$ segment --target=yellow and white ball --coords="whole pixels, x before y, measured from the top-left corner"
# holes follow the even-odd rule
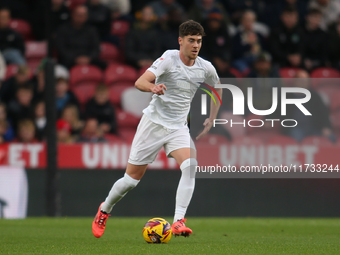
[[[172,233],[171,227],[170,223],[165,220],[162,218],[151,218],[145,225],[143,229],[143,236],[146,242],[151,243],[166,243],[171,239]]]

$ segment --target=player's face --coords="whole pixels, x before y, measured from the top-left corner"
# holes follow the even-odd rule
[[[188,35],[190,36],[180,37],[179,39],[179,43],[181,47],[183,54],[190,59],[196,59],[199,53],[200,49],[202,45],[202,36],[200,35]]]

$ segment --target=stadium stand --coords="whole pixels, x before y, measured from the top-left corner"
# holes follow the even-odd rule
[[[135,80],[146,71],[148,66],[136,70],[133,66],[128,65],[125,60],[126,52],[125,37],[131,30],[136,28],[142,8],[149,1],[140,1],[139,10],[134,5],[131,12],[124,15],[112,12],[112,18],[110,34],[120,38],[119,45],[104,39],[100,42],[100,60],[106,63],[108,67],[104,70],[103,65],[95,65],[75,66],[70,69],[70,88],[76,95],[82,107],[94,95],[95,89],[99,83],[103,83],[109,87],[110,101],[115,107],[119,107],[117,116],[119,124],[118,130],[120,135],[125,138],[130,139],[137,122],[141,114],[141,110],[149,101],[151,96],[146,93],[142,106],[130,105],[131,100],[138,102],[140,98],[133,87]],[[322,97],[329,109],[334,132],[338,137],[340,134],[340,124],[338,120],[340,116],[340,87],[338,81],[340,77],[340,72],[334,61],[334,57],[328,56],[333,62],[325,61],[326,65],[310,71],[310,76],[312,80],[312,86]],[[10,28],[21,34],[25,41],[25,55],[26,63],[30,70],[29,77],[36,79],[36,71],[41,62],[47,55],[47,41],[36,41],[44,38],[35,38],[32,32],[36,30],[36,23],[27,18],[27,16],[14,15],[9,24]],[[275,25],[264,17],[259,10],[253,9],[259,21],[270,27],[272,32],[267,35],[261,34],[266,42],[263,46],[264,50],[269,52],[273,59],[272,64],[279,72],[285,86],[294,86],[291,82],[299,70],[303,70],[307,68],[302,61],[299,66],[283,65],[276,56],[285,49],[272,46],[272,36],[278,33],[279,23]],[[255,137],[265,142],[278,142],[287,143],[287,138],[276,138],[283,131],[278,128],[254,128],[249,127],[242,129],[227,128],[235,143],[244,136]],[[235,60],[230,49],[226,49],[219,55],[226,56],[229,73],[238,78],[245,77],[246,73],[242,73],[232,64]],[[235,19],[233,9],[226,9],[231,20],[227,21],[235,24],[228,23],[230,40],[234,41],[235,33],[240,26],[239,20]],[[72,10],[79,5],[87,5],[87,0],[66,0],[67,9]],[[163,23],[157,21],[155,16],[154,26],[163,32],[174,30],[162,26],[172,26],[171,20]],[[7,64],[5,80],[15,75],[19,65]],[[278,22],[284,9],[290,13],[295,9],[289,10],[283,4],[276,6],[275,18]],[[300,23],[294,27],[293,31],[301,31],[297,28],[303,24],[304,17],[299,17]],[[219,136],[213,135],[204,142],[212,143]],[[219,45],[224,38],[216,37],[215,45]],[[264,1],[265,10],[270,9],[272,5]],[[335,21],[326,33],[330,34],[334,29]],[[202,16],[202,25],[207,27],[207,20]],[[246,120],[253,118],[262,119],[262,117],[249,115]],[[241,118],[233,115],[233,120],[240,122]],[[307,143],[309,138],[305,138],[301,143]],[[106,137],[110,142],[116,138]],[[188,14],[188,7],[182,10]],[[242,14],[242,10],[237,10],[237,14]],[[325,138],[320,138],[321,142],[326,142]],[[300,49],[291,52],[300,53]],[[130,99],[137,96],[136,100]],[[299,8],[297,13],[301,15]],[[283,44],[278,42],[276,46]],[[195,9],[190,6],[191,11]],[[108,1],[101,1],[107,4]],[[304,1],[306,6],[308,1]],[[210,12],[205,17],[209,17]]]

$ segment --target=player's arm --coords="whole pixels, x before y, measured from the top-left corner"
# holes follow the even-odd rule
[[[219,100],[216,100],[216,106],[213,100],[210,100],[210,114],[209,118],[207,118],[203,124],[204,128],[204,129],[196,138],[196,140],[200,139],[200,138],[208,133],[212,126],[214,121],[217,117],[217,116],[220,106],[221,105]],[[222,99],[222,88],[217,88],[215,89],[220,98]]]
[[[164,94],[164,90],[167,90],[166,86],[164,84],[160,84],[156,85],[150,81],[154,81],[156,77],[155,74],[150,71],[146,71],[135,83],[135,87],[141,91],[146,92],[151,92],[158,95],[162,95]]]

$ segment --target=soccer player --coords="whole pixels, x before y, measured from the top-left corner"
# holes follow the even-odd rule
[[[172,233],[177,236],[189,236],[193,231],[186,226],[184,217],[192,196],[195,184],[195,166],[197,166],[196,151],[194,144],[190,136],[186,120],[189,112],[192,99],[198,87],[203,82],[213,87],[220,81],[213,64],[197,56],[202,45],[202,36],[204,36],[204,28],[198,23],[190,19],[179,26],[179,40],[180,50],[168,50],[149,67],[145,73],[135,82],[136,88],[142,91],[154,93],[149,106],[143,110],[144,114],[141,119],[131,146],[131,150],[125,175],[115,182],[106,199],[100,206],[93,222],[92,227],[94,236],[99,238],[103,235],[106,222],[114,205],[132,189],[137,186],[144,174],[148,165],[154,161],[160,149],[164,147],[167,156],[175,158],[180,167],[182,174],[177,189],[174,222],[172,226]],[[210,130],[217,115],[220,105],[211,102],[210,115],[203,124],[205,129],[195,138],[198,139],[206,134]],[[216,89],[221,98],[223,89]],[[150,82],[155,80],[155,84]]]

